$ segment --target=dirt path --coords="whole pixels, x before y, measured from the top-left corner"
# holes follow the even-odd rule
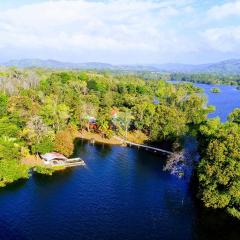
[[[33,166],[31,167],[36,166],[43,165],[43,161],[38,157],[34,155],[29,155],[31,156],[26,157],[21,160],[21,163],[26,165]]]

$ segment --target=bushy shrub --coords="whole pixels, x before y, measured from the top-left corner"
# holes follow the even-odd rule
[[[52,152],[54,149],[54,141],[53,143],[54,139],[49,136],[45,136],[47,137],[43,137],[41,141],[38,143],[32,146],[32,152],[34,153],[38,152],[43,154],[48,152]]]
[[[21,149],[20,145],[15,138],[10,138],[5,136],[1,136],[3,137],[0,137],[0,160],[15,160],[20,158],[21,153]]]
[[[1,160],[0,163],[0,187],[3,187],[10,183],[11,183],[20,179],[25,179],[29,178],[29,170],[28,166],[24,165],[22,165],[16,160],[10,160],[12,161],[6,160]]]
[[[55,151],[63,154],[68,157],[72,155],[74,150],[74,145],[73,141],[74,139],[71,132],[67,129],[66,130],[58,132],[55,137],[54,148]]]
[[[13,123],[11,123],[11,121],[8,117],[4,117],[0,119],[0,136],[4,136],[3,135],[10,137],[17,137],[17,135],[19,131],[19,129],[17,125]]]
[[[240,163],[239,159],[240,155],[240,124],[226,122],[222,124],[218,120],[210,119],[206,124],[200,128],[201,134],[199,138],[201,141],[202,158],[199,163],[198,168],[198,177],[200,185],[200,189],[199,194],[203,201],[206,207],[225,209],[231,215],[240,219],[240,210],[239,206],[240,200]]]
[[[60,166],[49,167],[43,166],[36,166],[34,169],[35,172],[39,174],[52,176],[54,172],[59,171],[65,169],[64,167]]]

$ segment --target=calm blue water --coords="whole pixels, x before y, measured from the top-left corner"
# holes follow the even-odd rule
[[[162,170],[164,162],[164,156],[132,148],[112,147],[100,145],[92,145],[79,142],[76,155],[80,156],[86,161],[87,167],[79,167],[56,174],[50,177],[35,175],[27,181],[20,182],[0,190],[0,240],[65,240],[69,239],[96,240],[169,240],[179,239],[184,240],[200,240],[239,239],[240,233],[240,223],[228,217],[222,213],[210,211],[201,207],[194,197],[194,189],[190,189],[190,185],[188,179],[179,179]],[[214,116],[219,115],[224,122],[229,112],[239,104],[240,94],[234,87],[221,86],[222,94],[213,94],[209,92],[212,86],[198,84],[205,88],[209,97],[209,103],[218,107]]]
[[[233,222],[225,216],[202,210],[190,192],[188,180],[184,179],[180,180],[166,172],[162,171],[164,160],[163,156],[131,148],[113,147],[108,147],[101,145],[92,145],[79,142],[78,154],[88,163],[86,168],[79,167],[57,174],[52,177],[40,176],[33,176],[30,180],[16,184],[0,190],[0,239],[18,239],[22,240],[39,239],[61,239],[107,240],[138,239],[181,239],[185,240],[192,239],[239,239],[240,229],[237,222]]]
[[[204,89],[206,95],[208,100],[208,105],[212,105],[216,108],[215,112],[209,114],[209,118],[218,117],[220,117],[221,121],[224,122],[227,120],[227,116],[236,108],[240,108],[240,90],[236,90],[236,86],[222,85],[214,85],[197,83],[193,83],[194,85],[203,89]],[[215,87],[220,88],[221,92],[222,93],[213,93],[212,94],[211,89]],[[169,83],[175,83],[173,84],[181,83],[183,83],[179,81],[169,81]]]
[[[223,122],[227,120],[227,115],[231,112],[236,108],[240,108],[240,91],[236,89],[236,87],[235,86],[215,85],[199,84],[195,84],[195,85],[204,89],[207,96],[209,105],[213,105],[216,107],[216,111],[208,116],[211,117],[216,117],[216,116],[220,117]],[[221,89],[221,93],[211,93],[211,89],[214,87],[217,87]]]

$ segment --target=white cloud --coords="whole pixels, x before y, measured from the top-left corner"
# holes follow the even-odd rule
[[[206,30],[203,34],[208,46],[209,46],[213,49],[220,52],[229,52],[240,51],[240,26],[236,26],[238,27],[230,27],[214,28]]]
[[[180,16],[191,12],[189,5],[190,1],[184,0],[160,1],[162,2],[140,0],[128,1],[124,0],[97,2],[82,0],[62,0],[60,1],[51,1],[28,5],[0,12],[0,47],[11,48],[27,53],[36,49],[52,49],[52,51],[59,52],[63,49],[66,51],[71,51],[87,54],[88,51],[94,51],[107,52],[111,51],[116,54],[120,51],[128,51],[148,53],[152,54],[168,52],[181,52],[186,50],[182,41],[186,42],[187,38],[179,36],[175,29],[169,29],[166,25],[168,21]]]
[[[110,0],[100,1],[78,0],[50,0],[28,5],[0,10],[0,44],[1,56],[5,58],[23,58],[28,57],[51,58],[70,61],[103,61],[119,63],[137,63],[179,61],[188,61],[188,57],[196,57],[204,51],[206,56],[210,54],[211,50],[222,52],[233,51],[239,51],[240,42],[238,29],[230,26],[211,26],[206,19],[210,17],[224,17],[237,14],[236,10],[240,5],[239,1],[213,7],[210,11],[200,11],[196,4],[199,0],[165,0],[161,1],[151,0]]]
[[[240,1],[232,1],[221,5],[213,6],[208,12],[208,16],[210,19],[214,19],[218,20],[224,18],[234,16],[240,16]]]

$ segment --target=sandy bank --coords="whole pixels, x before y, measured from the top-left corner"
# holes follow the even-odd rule
[[[88,132],[84,130],[78,134],[78,137],[83,139],[90,140],[94,139],[96,142],[105,144],[114,145],[122,145],[122,141],[118,140],[113,137],[110,139],[103,138],[100,134],[96,133]]]

